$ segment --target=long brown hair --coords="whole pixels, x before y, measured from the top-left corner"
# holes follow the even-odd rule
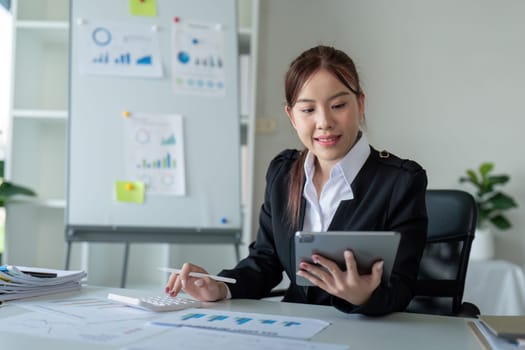
[[[292,61],[285,75],[285,95],[287,107],[291,109],[295,104],[299,94],[304,85],[312,75],[321,69],[324,69],[331,73],[344,85],[358,97],[363,93],[360,86],[358,74],[353,60],[344,52],[329,46],[320,45],[309,49],[305,51]],[[307,149],[303,149],[290,170],[289,187],[290,192],[287,206],[287,210],[290,224],[294,231],[298,228],[299,222],[301,202],[305,177],[304,170],[304,163],[307,153]]]

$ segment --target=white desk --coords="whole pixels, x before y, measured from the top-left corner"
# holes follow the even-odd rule
[[[238,300],[234,300],[208,304],[214,309],[234,311],[289,315],[300,317],[308,317],[330,321],[330,325],[310,340],[320,342],[348,344],[350,350],[367,349],[423,349],[427,350],[448,348],[449,349],[481,349],[481,347],[467,326],[468,319],[403,313],[398,313],[379,318],[358,317],[342,313],[331,307],[313,305],[295,304],[270,301]],[[112,347],[95,347],[93,344],[23,335],[12,333],[0,332],[0,343],[2,349],[35,349],[44,350],[51,349],[55,350],[68,349],[82,350],[87,349],[112,349]],[[89,297],[96,296],[105,297],[109,291],[119,291],[115,289],[85,287],[79,295]],[[0,308],[0,319],[29,311],[8,303]],[[70,297],[78,297],[79,293],[54,295],[54,299],[62,299]],[[41,298],[48,301],[53,298]]]
[[[510,262],[502,260],[470,260],[467,273],[463,300],[471,302],[477,305],[482,314],[493,315],[516,315],[525,314],[525,275],[523,269],[516,265]]]

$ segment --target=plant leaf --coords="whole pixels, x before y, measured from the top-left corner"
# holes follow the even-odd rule
[[[480,223],[480,224],[489,219],[489,216],[492,211],[491,209],[487,209],[480,207],[478,207],[478,223]]]
[[[505,230],[511,227],[511,223],[502,213],[502,212],[518,206],[514,198],[500,191],[495,190],[495,186],[506,184],[510,179],[510,175],[504,174],[490,175],[494,168],[494,163],[490,162],[483,162],[479,167],[477,172],[471,169],[466,170],[467,176],[460,177],[459,182],[469,182],[476,187],[475,198],[478,208],[478,228],[490,223],[501,230]]]
[[[490,173],[493,170],[494,166],[494,164],[490,162],[485,162],[481,164],[479,168],[479,171],[483,178],[485,178],[489,172]]]
[[[502,230],[506,230],[510,228],[512,226],[510,222],[507,218],[502,215],[497,215],[491,218],[490,219],[491,223],[495,225],[497,227]]]
[[[478,187],[480,186],[480,183],[476,174],[474,170],[470,169],[466,170],[467,177],[460,177],[460,182],[469,182]]]
[[[506,183],[510,180],[510,176],[506,175],[493,175],[488,177],[488,181],[493,185],[505,184]]]
[[[494,195],[487,199],[487,200],[491,205],[493,209],[502,210],[507,210],[511,208],[517,207],[517,204],[514,199],[507,195],[501,192],[496,192]]]
[[[18,185],[5,181],[0,186],[0,200],[5,201],[3,202],[7,201],[10,197],[17,195],[21,195],[34,196],[37,194],[34,191],[28,188]]]

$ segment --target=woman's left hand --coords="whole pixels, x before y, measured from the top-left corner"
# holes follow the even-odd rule
[[[383,261],[375,262],[372,268],[372,273],[367,275],[359,275],[356,262],[352,252],[347,249],[344,253],[346,267],[346,271],[342,271],[335,262],[322,256],[316,254],[312,255],[313,264],[305,262],[301,262],[300,267],[302,269],[297,272],[298,275],[307,279],[315,285],[324,290],[328,293],[340,298],[344,299],[354,305],[362,305],[367,301],[375,289],[380,285],[383,268]]]

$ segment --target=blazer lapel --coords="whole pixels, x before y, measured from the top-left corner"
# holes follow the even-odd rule
[[[354,221],[353,217],[356,212],[358,202],[355,197],[351,200],[345,200],[340,202],[336,211],[328,227],[328,231],[334,231],[343,230],[349,227],[350,223]]]
[[[328,230],[332,231],[341,230],[346,230],[351,227],[358,228],[354,225],[360,221],[356,215],[359,215],[359,206],[363,201],[363,199],[366,195],[367,188],[369,188],[371,182],[374,177],[375,169],[375,163],[371,160],[372,156],[371,154],[351,184],[351,188],[353,193],[354,198],[350,200],[345,200],[340,202],[332,221],[329,226]]]

